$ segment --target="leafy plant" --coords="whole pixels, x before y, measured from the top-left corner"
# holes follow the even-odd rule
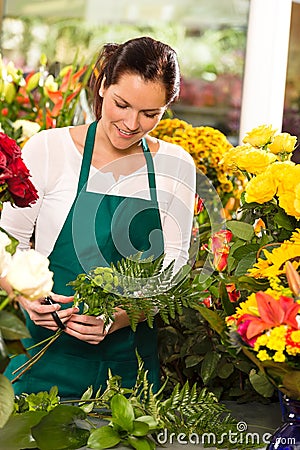
[[[91,315],[100,315],[104,316],[105,324],[114,319],[115,308],[120,307],[125,310],[130,320],[131,327],[134,331],[142,313],[150,326],[153,327],[154,317],[159,309],[162,320],[166,323],[177,314],[181,314],[183,306],[193,305],[195,293],[191,288],[190,277],[190,266],[185,266],[174,275],[173,273],[174,261],[163,269],[164,254],[154,261],[153,258],[141,259],[141,253],[130,257],[124,258],[115,265],[113,264],[109,267],[98,267],[85,274],[81,274],[73,281],[69,283],[75,290],[74,305],[84,304],[84,313]]]
[[[0,441],[5,450],[19,450],[25,448],[38,448],[42,450],[57,450],[78,449],[86,444],[92,449],[101,449],[124,445],[139,450],[153,450],[160,442],[159,432],[178,435],[182,433],[188,437],[194,432],[200,436],[204,433],[212,433],[221,448],[233,448],[234,444],[225,437],[230,435],[229,430],[236,431],[237,422],[223,404],[219,403],[214,395],[205,389],[200,389],[195,383],[191,388],[187,382],[182,388],[178,383],[170,395],[165,395],[165,384],[158,393],[153,393],[152,386],[149,382],[141,360],[138,355],[139,367],[135,386],[131,389],[123,388],[120,376],[110,373],[105,391],[98,390],[93,398],[93,391],[90,387],[80,400],[60,401],[55,387],[49,392],[26,395],[16,399],[16,409],[0,432]],[[253,443],[246,445],[247,439],[241,448],[253,448]],[[98,422],[94,420],[95,417],[101,420],[100,427]],[[104,420],[109,421],[106,426]]]

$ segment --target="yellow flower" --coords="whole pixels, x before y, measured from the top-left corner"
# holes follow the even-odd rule
[[[236,156],[236,164],[238,168],[242,171],[246,171],[252,174],[258,174],[264,172],[270,164],[271,164],[276,160],[276,156],[263,150],[250,147],[244,152],[239,152]]]
[[[297,138],[296,136],[292,136],[288,133],[280,133],[274,137],[274,139],[272,143],[268,145],[268,148],[270,152],[275,154],[282,153],[291,153],[295,149],[296,141],[297,143]]]
[[[152,130],[151,135],[159,139],[179,145],[183,148],[193,157],[197,169],[207,176],[219,194],[221,199],[228,200],[228,194],[234,195],[235,192],[239,192],[239,187],[245,185],[245,178],[240,174],[236,175],[222,163],[223,158],[233,147],[224,134],[217,129],[207,126],[194,127],[185,121],[176,118],[172,119],[164,119],[160,121],[156,128]]]
[[[257,354],[258,359],[262,361],[265,361],[273,359],[268,355],[268,354],[266,350],[260,350]]]
[[[282,354],[284,353],[279,351],[274,354],[273,359],[276,362],[284,362],[286,359],[284,354]]]
[[[244,143],[248,143],[255,147],[260,148],[258,147],[263,147],[271,142],[273,137],[277,130],[273,130],[271,125],[262,125],[258,127],[253,129],[249,132],[246,135],[243,140]]]
[[[266,172],[261,174],[260,174],[250,180],[247,184],[245,190],[245,199],[247,203],[256,202],[262,204],[269,201],[273,198],[276,193],[277,188],[277,184],[272,176],[266,176]]]
[[[290,240],[285,241],[271,252],[270,253],[267,249],[263,249],[264,258],[259,258],[252,268],[248,270],[248,274],[253,277],[258,278],[273,278],[277,277],[285,272],[285,265],[286,261],[291,260],[296,270],[299,266],[300,252],[300,234],[298,229],[292,235]]]
[[[278,189],[278,193],[282,192],[281,191],[281,187],[289,173],[295,169],[292,168],[297,167],[295,163],[289,160],[287,161],[276,161],[269,166],[266,171],[268,175],[272,176],[277,182]],[[286,188],[283,188],[283,192],[284,190]]]
[[[236,309],[236,315],[237,317],[241,316],[245,314],[250,314],[254,315],[259,316],[257,302],[255,293],[253,293],[248,296],[247,300],[239,304]]]

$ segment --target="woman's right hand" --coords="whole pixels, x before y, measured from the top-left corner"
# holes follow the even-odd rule
[[[57,331],[58,327],[51,313],[55,311],[63,324],[67,322],[73,314],[79,313],[79,308],[74,306],[65,309],[61,309],[60,303],[70,303],[73,301],[73,297],[69,297],[55,294],[51,294],[51,296],[56,303],[52,305],[46,304],[44,303],[45,299],[43,298],[33,301],[28,300],[23,297],[19,297],[18,300],[20,304],[27,312],[30,318],[36,325],[41,326],[48,329],[53,331]]]

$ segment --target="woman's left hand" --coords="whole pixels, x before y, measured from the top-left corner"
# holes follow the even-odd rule
[[[74,337],[91,344],[98,344],[104,339],[107,334],[104,324],[103,320],[99,317],[91,316],[87,315],[73,314],[66,324],[66,328],[64,332]]]

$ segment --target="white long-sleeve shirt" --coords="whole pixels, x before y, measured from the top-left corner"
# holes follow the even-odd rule
[[[48,257],[52,250],[76,196],[82,158],[71,137],[68,126],[39,132],[27,142],[22,151],[23,159],[32,176],[31,180],[38,191],[39,199],[33,206],[24,208],[13,207],[9,204],[5,204],[1,215],[0,226],[19,240],[19,249],[28,249],[33,232],[35,229],[35,249],[44,255]],[[194,207],[196,176],[194,163],[192,157],[180,146],[159,140],[159,149],[153,156],[157,195],[165,247],[165,265],[175,260],[175,271],[187,262],[191,235]],[[150,198],[146,161],[144,165],[129,175],[121,175],[116,181],[113,174],[114,168],[106,167],[104,171],[91,166],[87,188],[87,191],[132,197]],[[119,159],[113,164],[121,164],[125,158],[134,158],[134,155]]]

